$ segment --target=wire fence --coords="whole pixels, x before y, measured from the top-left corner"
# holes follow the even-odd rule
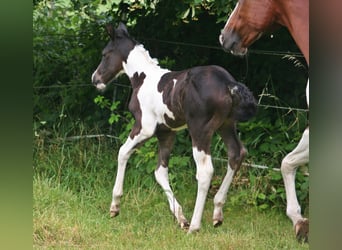
[[[85,139],[102,138],[108,138],[113,139],[119,141],[120,139],[119,137],[107,134],[94,134],[90,135],[87,135],[71,136],[63,138],[59,138],[56,140],[67,141],[72,141]],[[266,169],[280,172],[280,168],[276,168],[263,165],[256,164],[252,163],[243,162],[242,165],[245,166],[253,168],[262,169]],[[228,163],[228,159],[219,158],[217,157],[213,157],[212,160],[221,162]],[[305,173],[305,175],[309,176],[309,173]]]
[[[84,87],[94,87],[90,84],[53,84],[55,85],[44,86],[40,86],[32,87],[35,89],[42,89],[65,88]],[[266,109],[270,108],[274,109],[278,109],[291,111],[308,112],[309,110],[310,109],[305,109],[290,107],[279,106],[273,105],[267,105],[258,103],[258,107],[261,107]],[[122,84],[116,81],[114,81],[110,83],[112,84],[112,85],[120,87],[129,88],[133,88],[129,85]]]
[[[183,42],[162,40],[158,39],[144,38],[140,38],[141,40],[150,41],[175,45],[195,47],[200,48],[204,48],[218,50],[222,50],[222,48],[218,46],[214,46],[199,44]],[[287,57],[285,56],[299,57],[303,58],[304,56],[300,52],[282,51],[260,50],[250,49],[248,53],[253,54],[259,54],[272,56],[276,56]],[[47,89],[66,88],[89,87],[94,87],[90,84],[75,84],[70,82],[62,84],[58,83],[50,85],[48,84],[44,86],[34,86],[33,89]],[[100,138],[102,137],[109,138],[116,140],[119,140],[119,138],[115,136],[107,134],[95,134],[91,135],[86,135],[72,136],[64,138],[58,138],[58,139],[70,141],[83,139]],[[290,111],[305,112],[305,113],[309,111],[308,109],[304,109],[291,107],[278,106],[274,105],[267,105],[258,103],[258,107],[266,109],[277,109]],[[270,169],[276,171],[280,171],[280,168],[273,168],[263,165],[254,164],[250,163],[242,163],[242,165],[254,168],[263,169]],[[114,86],[128,88],[132,88],[130,85],[122,84],[115,80],[111,82]],[[213,160],[224,162],[228,162],[227,159],[218,158],[214,157]],[[116,90],[114,90],[113,95],[113,101],[115,98]],[[58,36],[58,34],[49,34],[48,36]]]
[[[142,40],[149,41],[154,41],[160,43],[164,43],[168,44],[185,46],[192,47],[202,48],[218,50],[223,51],[222,47],[218,46],[205,45],[201,44],[190,43],[186,42],[172,41],[158,39],[148,38],[141,38]],[[250,50],[249,48],[248,53],[253,54],[267,55],[274,56],[282,56],[280,57],[288,56],[292,56],[304,58],[303,54],[299,52],[283,51],[262,50],[251,49]]]
[[[146,41],[151,41],[159,43],[171,44],[174,45],[192,47],[199,48],[203,48],[217,50],[223,51],[223,50],[221,46],[217,46],[187,42],[183,42],[166,40],[153,38],[139,37],[139,40]],[[292,56],[304,58],[303,54],[300,52],[284,51],[262,50],[253,49],[249,49],[247,53],[254,54],[266,55],[275,56],[282,56],[280,57],[288,56]],[[35,37],[43,38],[46,37],[71,37],[71,38],[75,37],[89,36],[88,32],[82,35],[83,34],[66,34],[52,33],[49,33],[45,34],[41,34]]]
[[[90,134],[86,135],[83,135],[71,136],[63,138],[57,138],[57,140],[61,140],[70,141],[85,139],[100,138],[108,138],[113,139],[117,141],[120,141],[119,137],[108,134]],[[270,105],[260,104],[259,102],[258,107],[260,107],[266,109],[272,108],[273,109],[287,110],[289,112],[294,111],[301,112],[305,112],[305,113],[309,111],[308,109],[303,109],[291,107],[278,106],[274,105]],[[35,86],[36,89],[45,88],[60,88],[81,87],[94,87],[90,84],[74,84],[70,85],[66,84],[58,84],[56,85],[36,87]],[[280,171],[280,168],[275,168],[263,165],[256,164],[243,162],[242,165],[249,167],[260,169],[267,169],[275,171]],[[123,87],[127,88],[131,88],[131,86],[129,85],[121,84],[117,81],[113,81],[111,84],[115,86]],[[213,160],[218,161],[224,162],[228,162],[228,160],[226,159],[214,157]],[[113,100],[115,100],[116,91],[114,89],[113,94]],[[305,174],[308,175],[308,173]]]

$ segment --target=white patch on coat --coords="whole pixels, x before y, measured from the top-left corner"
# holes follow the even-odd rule
[[[231,94],[234,95],[238,90],[238,86],[235,86],[231,89],[230,90]]]
[[[102,90],[106,88],[106,85],[103,83],[99,83],[101,84],[97,84],[96,87],[98,90]]]
[[[132,78],[135,72],[139,74],[143,72],[144,72],[146,76],[149,75],[154,75],[159,76],[162,72],[162,75],[168,72],[169,72],[169,70],[161,68],[158,63],[158,60],[150,57],[149,52],[145,49],[143,45],[139,44],[134,47],[130,52],[127,59],[127,63],[123,62],[123,68],[125,72],[128,76],[130,78]]]
[[[173,79],[173,84],[174,82],[173,88],[175,88],[177,81],[177,79]]]
[[[127,63],[123,62],[123,66],[124,70],[128,77],[132,78],[135,73],[139,74],[144,73],[146,76],[142,85],[141,86],[137,95],[142,113],[142,127],[154,127],[153,123],[157,122],[159,124],[166,124],[164,115],[166,114],[170,119],[175,119],[174,114],[168,109],[167,105],[163,103],[163,93],[158,91],[158,84],[162,76],[166,73],[170,72],[170,70],[161,68],[158,64],[157,60],[151,58],[148,51],[144,49],[143,45],[136,45],[132,51],[128,54]]]

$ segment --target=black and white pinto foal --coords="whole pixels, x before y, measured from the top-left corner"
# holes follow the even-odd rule
[[[246,150],[237,136],[236,127],[237,122],[246,121],[256,114],[256,103],[254,97],[247,87],[237,81],[223,68],[216,66],[210,66],[196,67],[181,71],[170,71],[159,66],[157,60],[150,57],[149,52],[129,35],[125,25],[121,23],[116,30],[112,25],[107,25],[107,31],[110,37],[110,41],[104,49],[101,62],[92,76],[92,82],[100,91],[123,70],[130,79],[133,90],[129,105],[129,109],[135,117],[135,123],[126,141],[121,147],[118,154],[118,167],[110,211],[112,217],[119,215],[120,199],[123,194],[123,183],[127,161],[136,148],[155,134],[159,143],[158,165],[155,171],[155,177],[167,196],[170,208],[182,229],[189,229],[189,233],[200,230],[201,220],[207,194],[214,171],[210,153],[210,144],[214,132],[218,132],[228,149],[229,160],[227,173],[214,199],[214,207],[213,220],[214,226],[220,225],[223,220],[222,208],[225,202],[228,190],[235,173],[239,168],[246,154]],[[168,177],[168,163],[177,130],[187,127],[191,136],[193,156],[197,168],[196,176],[198,183],[197,197],[192,218],[190,225],[183,214],[181,206],[176,199],[170,187]]]

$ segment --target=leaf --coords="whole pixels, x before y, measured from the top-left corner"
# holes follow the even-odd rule
[[[182,14],[181,18],[184,19],[186,19],[188,17],[190,10],[190,8],[189,8]]]
[[[265,203],[266,204],[263,204],[257,207],[260,208],[258,209],[264,210],[268,208],[269,206],[269,205]]]
[[[262,200],[265,200],[266,199],[266,195],[262,193],[259,193],[257,197]]]
[[[108,121],[111,126],[113,123],[118,121],[119,119],[119,115],[112,114],[109,119]]]
[[[194,18],[195,14],[195,7],[193,4],[191,7],[192,14],[191,17]]]
[[[111,112],[112,111],[116,110],[118,106],[120,103],[120,101],[115,101],[117,102],[113,102],[110,108]]]

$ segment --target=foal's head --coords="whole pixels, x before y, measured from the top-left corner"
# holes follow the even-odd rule
[[[273,24],[275,16],[274,1],[272,0],[239,0],[229,18],[223,29],[219,38],[221,44],[225,50],[229,51],[233,54],[238,55],[245,55],[249,46],[261,36],[264,31],[269,29]]]
[[[118,74],[123,68],[123,62],[126,62],[129,52],[133,49],[136,44],[135,40],[131,38],[124,24],[120,23],[116,30],[110,23],[105,27],[110,38],[110,40],[102,52],[102,59],[99,65],[95,71],[92,75],[92,82],[96,87],[97,89],[101,90],[105,89],[106,85],[112,81]]]

